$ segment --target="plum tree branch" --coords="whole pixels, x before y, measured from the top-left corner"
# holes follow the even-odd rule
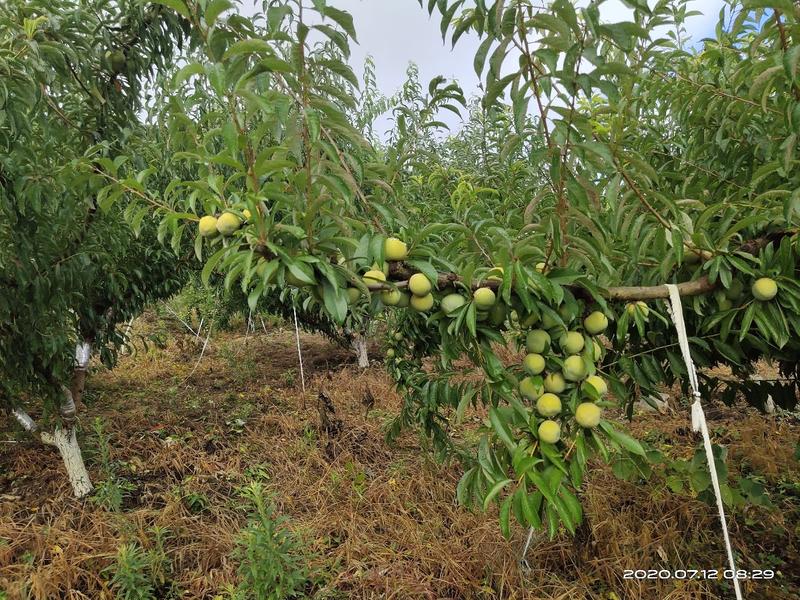
[[[610,300],[625,301],[664,299],[669,297],[669,292],[663,284],[656,286],[618,286],[605,289],[602,293],[603,297]],[[708,293],[716,289],[717,284],[711,282],[706,275],[698,279],[677,284],[680,296],[694,296]],[[402,263],[390,262],[389,277],[392,285],[386,285],[385,289],[397,288],[404,289],[408,286],[408,279],[416,272]],[[463,284],[463,280],[458,274],[439,272],[436,285],[440,289],[450,287],[458,283]],[[484,286],[493,289],[499,288],[501,282],[496,280],[485,280],[478,282],[473,282],[470,287],[474,290]],[[568,286],[571,290],[581,296],[586,296],[584,290],[579,286]]]
[[[605,299],[618,301],[630,301],[664,299],[669,298],[669,292],[663,284],[654,286],[618,286],[607,288],[600,293]],[[744,242],[739,246],[738,251],[750,254],[756,254],[769,244],[778,243],[786,236],[796,234],[797,230],[781,230]],[[389,262],[389,284],[377,289],[407,288],[409,278],[417,272],[402,262]],[[680,295],[686,297],[706,294],[716,289],[718,285],[710,281],[707,275],[694,280],[676,284]],[[454,273],[439,272],[436,283],[438,289],[451,287],[458,283],[464,285],[462,277]],[[473,281],[469,288],[473,290],[483,286],[495,290],[500,287],[501,282],[497,280],[485,280],[483,281]],[[576,295],[590,300],[587,290],[575,284],[566,286]]]

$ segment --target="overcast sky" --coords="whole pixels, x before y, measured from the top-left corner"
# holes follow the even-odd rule
[[[359,44],[351,44],[352,56],[350,62],[357,76],[361,77],[365,56],[372,55],[376,64],[378,88],[388,97],[402,87],[408,65],[412,62],[419,66],[421,84],[426,87],[428,82],[437,75],[457,80],[467,96],[477,93],[478,79],[473,70],[473,58],[479,43],[477,36],[464,35],[452,51],[449,43],[443,43],[440,30],[439,12],[429,18],[427,9],[421,8],[417,0],[328,0],[328,4],[349,12],[353,17]],[[694,40],[713,34],[721,7],[725,4],[723,0],[692,0],[690,9],[702,12],[702,16],[691,17],[686,27]],[[629,20],[632,13],[618,0],[609,0],[600,7],[603,21],[610,22]],[[448,113],[441,117],[453,126],[455,117]],[[378,132],[387,124],[384,118],[378,120]]]
[[[330,4],[348,11],[353,17],[360,44],[352,46],[351,63],[357,74],[361,74],[364,57],[369,54],[375,58],[379,87],[387,96],[401,87],[405,79],[405,71],[410,61],[419,65],[421,81],[425,84],[438,74],[458,80],[468,95],[476,90],[478,82],[472,66],[474,53],[479,43],[476,36],[469,37],[465,34],[451,52],[449,43],[443,44],[440,31],[438,11],[430,19],[426,9],[421,8],[416,0],[329,0]],[[702,11],[704,15],[691,18],[687,28],[694,38],[698,39],[713,33],[724,0],[693,0],[691,9]],[[610,22],[628,19],[631,12],[618,0],[610,0],[601,7],[602,20]]]

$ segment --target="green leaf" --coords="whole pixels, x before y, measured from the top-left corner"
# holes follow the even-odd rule
[[[489,491],[484,499],[483,505],[483,509],[487,510],[489,505],[492,501],[502,490],[506,486],[510,483],[512,483],[512,479],[505,479],[495,483]]]
[[[252,38],[238,41],[232,44],[227,50],[223,56],[223,61],[243,54],[262,54],[271,55],[275,53],[268,42],[262,39],[258,39]]]
[[[357,40],[356,32],[354,26],[352,16],[345,11],[327,5],[322,12],[324,16],[331,19],[344,29],[353,40]]]
[[[542,496],[541,492],[536,492],[532,497],[527,493],[527,489],[522,487],[517,491],[521,492],[521,498],[520,498],[522,510],[527,522],[530,526],[538,529],[542,525],[539,513],[543,496]]]
[[[489,418],[494,430],[503,443],[512,451],[516,446],[507,423],[502,420],[496,408],[492,407],[489,411]]]
[[[510,529],[510,512],[513,496],[508,496],[502,504],[500,508],[500,512],[499,517],[501,533],[505,539],[509,540],[511,536]]]
[[[179,14],[188,20],[191,20],[191,14],[186,4],[181,0],[152,0],[154,3],[162,5],[174,10]]]
[[[613,428],[613,426],[608,422],[604,420],[600,422],[600,428],[614,441],[625,449],[634,454],[645,457],[646,454],[644,449],[639,442],[630,436]]]
[[[205,11],[204,16],[207,26],[213,27],[219,15],[223,12],[230,9],[235,5],[229,0],[212,0],[208,5]]]
[[[206,262],[201,272],[201,280],[204,285],[208,286],[211,274],[212,274],[216,266],[228,251],[228,248],[222,247],[213,254]]]
[[[478,77],[481,77],[484,69],[486,58],[491,47],[495,40],[490,36],[487,37],[480,45],[475,55],[473,65],[475,72]]]
[[[778,9],[786,12],[793,13],[794,7],[791,0],[743,0],[743,8],[748,10],[759,9]]]
[[[196,62],[192,62],[180,69],[174,76],[172,82],[173,86],[177,88],[192,76],[198,76],[206,73],[203,65]]]

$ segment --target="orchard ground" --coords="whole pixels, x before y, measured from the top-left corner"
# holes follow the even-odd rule
[[[225,586],[237,584],[237,565],[230,555],[247,515],[239,492],[250,482],[260,481],[300,542],[311,573],[305,591],[310,598],[464,598],[711,599],[730,597],[730,589],[710,581],[623,580],[624,569],[724,569],[724,552],[715,508],[684,494],[673,494],[658,475],[635,484],[617,479],[608,466],[596,464],[582,493],[587,518],[575,537],[535,538],[528,552],[528,570],[516,564],[528,532],[515,525],[511,541],[500,536],[495,505],[486,514],[455,505],[459,465],[436,463],[415,433],[405,432],[394,447],[384,441],[385,427],[399,411],[400,401],[380,365],[359,372],[350,353],[317,336],[302,334],[308,391],[302,394],[292,329],[277,322],[261,332],[215,334],[198,365],[202,341],[175,323],[150,314],[135,323],[134,339],[162,337],[165,346],[141,345],[112,372],[96,368],[88,380],[80,438],[97,489],[112,476],[125,492],[118,511],[98,494],[85,503],[73,499],[59,456],[22,437],[0,439],[0,588],[7,599],[114,598],[110,581],[119,547],[132,541],[161,559],[143,567],[159,598],[227,598]],[[750,408],[706,404],[714,441],[728,447],[730,470],[744,469],[763,480],[777,511],[756,507],[734,510],[730,529],[742,569],[770,568],[781,572],[773,582],[745,582],[747,598],[796,599],[800,582],[800,466],[794,455],[800,426],[796,416],[763,417]],[[633,432],[671,457],[690,457],[696,445],[686,404],[674,393],[667,413],[642,412],[631,425]],[[321,428],[317,397],[321,390],[331,399],[341,426],[332,438]],[[483,416],[471,413],[466,435],[473,435]],[[110,460],[104,460],[99,450],[103,438],[110,442]],[[372,344],[373,359],[380,360],[381,348]],[[508,363],[522,359],[504,350]],[[12,426],[0,418],[0,431]],[[364,394],[369,388],[375,405]]]

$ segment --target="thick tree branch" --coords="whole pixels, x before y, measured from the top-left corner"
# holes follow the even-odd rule
[[[10,411],[12,415],[22,427],[26,431],[34,435],[36,435],[38,431],[38,426],[33,418],[25,411],[19,408],[15,408]]]
[[[669,297],[669,290],[663,285],[657,286],[624,286],[608,288],[603,296],[610,300],[625,300],[629,301],[659,299],[665,299]],[[696,280],[681,283],[677,285],[678,290],[681,296],[695,296],[705,294],[712,291],[716,288],[716,284],[711,282],[706,275]]]
[[[604,298],[617,301],[632,301],[669,298],[669,292],[663,284],[655,286],[621,286],[611,287],[601,292]],[[750,254],[756,254],[767,245],[780,242],[784,237],[798,233],[793,230],[783,230],[770,233],[761,237],[746,241],[739,246],[738,251]],[[417,272],[402,262],[389,262],[388,284],[377,289],[407,288],[410,277]],[[694,296],[706,294],[716,289],[718,285],[710,281],[706,275],[697,279],[676,284],[681,296]],[[441,290],[463,282],[462,278],[454,273],[439,272],[435,286]],[[469,288],[474,290],[484,286],[495,290],[500,287],[501,281],[493,280],[473,281]],[[578,297],[591,301],[591,297],[583,287],[574,286],[566,286]]]
[[[656,286],[621,286],[608,288],[601,294],[609,300],[628,301],[668,298],[669,294],[667,288],[663,285]],[[678,284],[678,289],[681,296],[695,296],[711,292],[716,288],[716,284],[710,282],[706,275],[698,279]],[[409,278],[416,272],[402,263],[390,263],[389,278],[393,285],[387,285],[386,290],[395,287],[401,289],[407,288]],[[438,289],[446,288],[462,282],[462,278],[454,273],[439,273],[436,285]],[[485,280],[480,282],[473,282],[471,286],[472,291],[484,286],[496,290],[502,282],[495,280]],[[577,296],[590,298],[583,288],[576,286],[564,286],[571,289]]]

